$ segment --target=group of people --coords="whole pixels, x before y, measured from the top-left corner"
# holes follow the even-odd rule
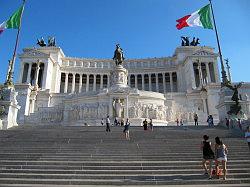
[[[177,118],[176,121],[175,120],[177,126],[183,126],[184,124],[184,123],[183,119],[181,119]],[[194,121],[194,125],[197,126],[198,126],[198,117],[197,113],[194,113],[193,117]]]
[[[201,143],[201,149],[203,152],[203,159],[202,164],[205,171],[205,175],[209,175],[209,179],[212,179],[212,176],[216,176],[216,178],[219,178],[220,175],[224,175],[223,176],[223,179],[226,180],[227,170],[226,163],[227,165],[227,157],[228,151],[227,147],[218,136],[215,138],[215,142],[214,151],[212,148],[212,144],[209,140],[209,136],[208,135],[204,135],[203,137],[203,141]],[[212,169],[213,163],[214,160],[215,162],[215,169]],[[220,164],[222,165],[223,169],[223,174],[222,174],[222,170],[220,168]],[[207,168],[207,163],[210,166],[208,167]]]
[[[115,118],[114,123],[116,126],[119,125],[124,126],[124,128],[123,132],[125,136],[125,139],[129,140],[130,138],[129,134],[130,122],[128,118],[126,120],[125,125],[123,119],[122,119],[120,123],[117,119],[118,118]],[[106,132],[111,132],[111,122],[109,116],[107,116],[106,119]],[[104,125],[104,121],[102,118],[101,123],[101,125]]]
[[[118,121],[118,120],[116,117],[114,120],[114,125],[116,126],[121,125],[119,126],[124,126],[123,132],[125,137],[125,139],[129,140],[130,138],[129,134],[130,122],[128,118],[127,117],[125,124],[123,119],[120,120],[122,121]],[[153,122],[151,118],[149,121],[149,123],[146,118],[143,122],[143,126],[144,130],[148,130],[148,125],[150,129],[152,132],[153,130]],[[109,116],[109,114],[106,118],[105,122],[106,124],[106,132],[111,132],[111,122]],[[101,124],[102,125],[104,125],[104,120],[102,117]]]
[[[149,122],[148,122],[146,118],[143,122],[143,126],[144,130],[148,130],[148,125],[150,129],[152,132],[153,130],[153,123],[151,118]]]
[[[208,127],[214,127],[214,125],[213,116],[211,115],[210,114],[207,118]]]

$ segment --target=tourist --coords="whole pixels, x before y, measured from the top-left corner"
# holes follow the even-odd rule
[[[203,141],[201,143],[201,149],[203,152],[203,158],[202,165],[205,171],[205,175],[209,175],[209,179],[212,179],[212,165],[214,157],[214,153],[212,149],[211,148],[211,143],[209,140],[208,142],[209,136],[205,135],[203,137]],[[209,170],[207,167],[207,161],[209,164]]]
[[[122,118],[120,124],[122,126],[124,126],[124,120]]]
[[[177,117],[176,121],[178,127],[179,125],[179,119]]]
[[[247,142],[248,142],[249,149],[250,151],[250,126],[248,126],[245,133],[245,137]]]
[[[148,123],[146,119],[143,121],[143,124],[144,130],[147,130],[147,127]]]
[[[106,121],[106,132],[110,132],[111,131],[110,128],[110,121],[109,116],[107,116]]]
[[[127,118],[124,128],[123,132],[125,135],[125,139],[128,140],[130,139],[129,132],[130,123],[128,118]]]
[[[101,121],[101,125],[104,125],[104,121],[102,117]]]
[[[216,137],[215,140],[215,157],[216,161],[215,159],[216,168],[216,172],[217,176],[220,170],[219,165],[221,163],[223,168],[223,172],[224,174],[223,179],[226,180],[227,168],[226,169],[227,157],[228,151],[226,146],[219,137]],[[217,177],[219,177],[218,175]]]
[[[183,121],[184,120],[180,119],[180,126],[181,126],[185,125],[183,123]]]
[[[198,116],[195,112],[194,114],[194,118],[195,126],[197,125],[198,127]]]
[[[230,121],[228,118],[225,118],[227,128],[229,129]]]
[[[153,124],[152,119],[150,119],[149,126],[150,126],[150,130],[153,131]]]
[[[213,118],[212,115],[209,115],[207,119],[208,127],[213,127],[214,126],[213,122]]]

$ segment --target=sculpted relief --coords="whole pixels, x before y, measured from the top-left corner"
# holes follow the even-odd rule
[[[125,73],[126,72],[120,71],[122,72],[116,71],[115,71],[111,73],[111,85],[118,84],[127,84],[127,77]]]
[[[136,102],[129,106],[129,117],[132,118],[144,118],[153,119],[162,120],[166,120],[166,107],[162,105],[148,104],[144,104]]]
[[[72,106],[69,111],[69,119],[70,121],[74,121],[88,119],[92,119],[105,118],[105,117],[108,113],[108,105],[103,103],[98,103],[100,104],[92,104],[74,105]]]
[[[46,108],[40,108],[39,111],[39,117],[40,121],[44,123],[49,122],[61,122],[63,119],[63,111],[62,109],[54,108],[53,108],[54,110]]]

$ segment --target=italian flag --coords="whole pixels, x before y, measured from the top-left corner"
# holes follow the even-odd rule
[[[210,10],[210,4],[207,5],[200,9],[190,15],[187,15],[177,20],[178,24],[176,26],[177,29],[179,30],[185,27],[195,27],[197,26],[202,27],[208,29],[213,29],[213,27]]]
[[[3,23],[0,24],[0,34],[6,29],[18,29],[20,26],[21,21],[21,17],[23,10],[23,6],[21,6],[8,20],[3,22]]]

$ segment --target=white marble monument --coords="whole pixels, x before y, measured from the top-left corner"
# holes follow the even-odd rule
[[[205,122],[208,115],[213,115],[216,124],[219,120],[219,110],[215,107],[219,104],[220,81],[217,60],[218,55],[212,47],[189,46],[177,47],[172,57],[168,57],[139,59],[124,59],[122,55],[122,64],[119,60],[113,59],[94,59],[67,57],[60,47],[51,47],[25,48],[20,56],[20,72],[18,81],[14,86],[19,93],[17,97],[18,101],[21,106],[18,116],[18,123],[23,124],[48,124],[81,125],[85,124],[96,125],[100,124],[101,119],[108,115],[112,118],[130,118],[131,125],[140,125],[143,120],[152,118],[154,124],[163,124],[174,123],[177,119],[181,119],[186,123],[193,123],[193,114],[197,113],[199,117],[199,121]]]

